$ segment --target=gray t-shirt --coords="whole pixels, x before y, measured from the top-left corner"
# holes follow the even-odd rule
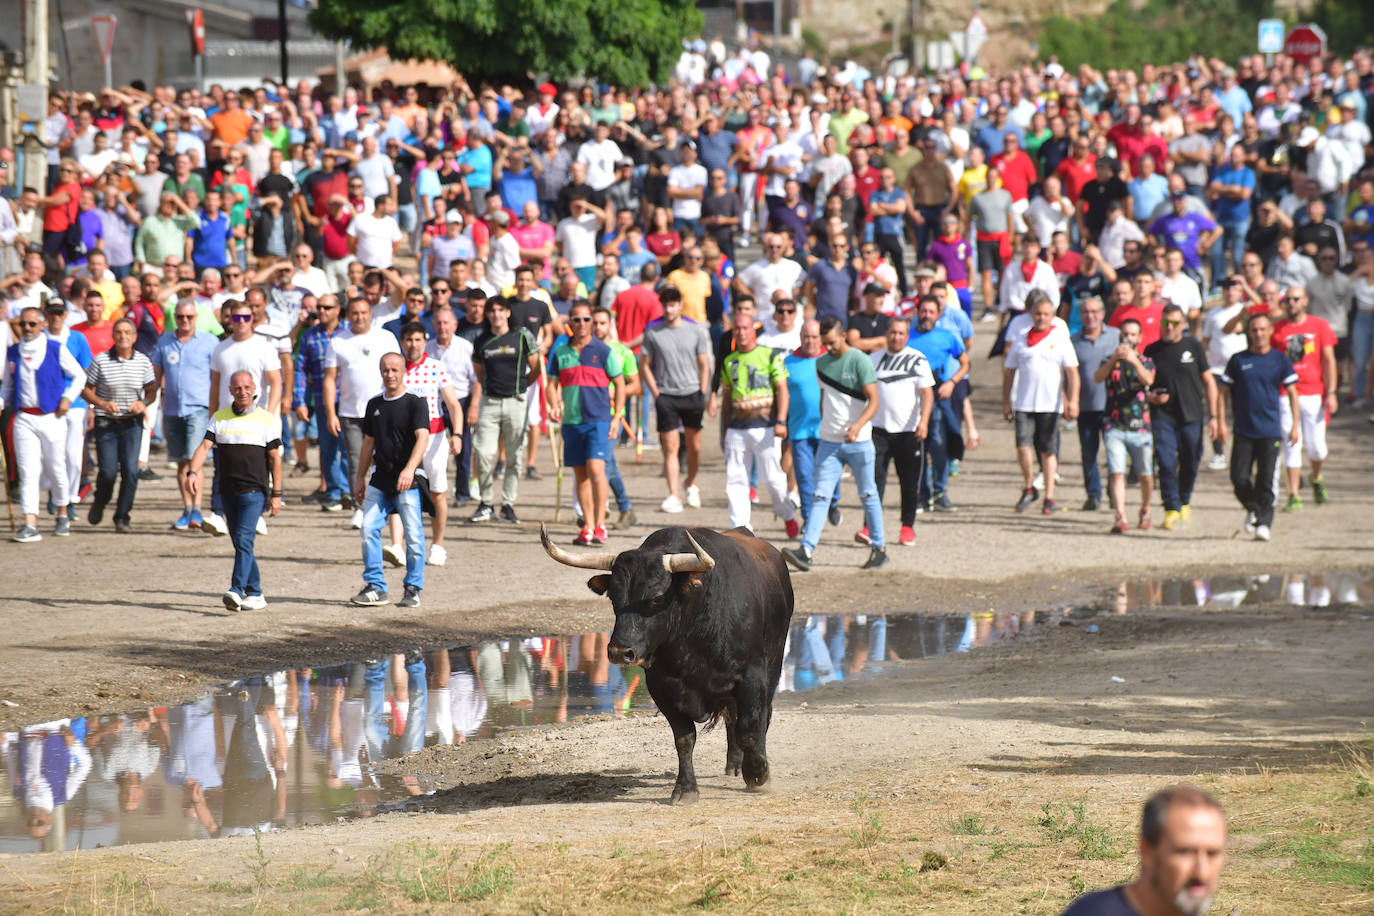
[[[981,192],[973,197],[970,202],[970,211],[977,224],[978,231],[988,233],[1000,233],[1009,231],[1008,217],[1013,200],[1010,194],[1004,187]]]
[[[1106,407],[1106,384],[1093,381],[1094,373],[1113,352],[1120,343],[1120,334],[1117,328],[1104,326],[1097,338],[1090,340],[1080,331],[1072,336],[1072,342],[1078,361],[1078,369],[1080,377],[1080,410],[1086,412],[1103,412]]]
[[[652,360],[651,370],[660,392],[672,396],[685,396],[699,393],[701,388],[697,357],[701,354],[711,354],[709,338],[704,326],[684,318],[677,327],[670,327],[660,321],[646,328],[641,355]]]
[[[1181,136],[1169,142],[1169,153],[1188,153],[1193,154],[1210,150],[1212,142],[1199,133],[1189,136]],[[1186,163],[1177,165],[1175,169],[1189,186],[1201,186],[1207,184],[1208,172],[1208,167],[1206,163]]]

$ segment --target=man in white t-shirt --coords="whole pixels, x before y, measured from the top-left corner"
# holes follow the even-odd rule
[[[777,139],[774,145],[764,150],[760,157],[761,172],[766,178],[764,193],[766,198],[770,197],[777,198],[780,202],[785,196],[785,183],[790,178],[800,178],[803,163],[801,147],[789,137],[789,125],[784,121],[774,126],[774,132]]]
[[[1180,307],[1188,318],[1192,327],[1196,329],[1201,318],[1202,298],[1198,284],[1183,271],[1184,257],[1182,250],[1171,247],[1166,251],[1165,270],[1160,297],[1165,304],[1171,303]]]
[[[1054,514],[1054,476],[1057,469],[1060,415],[1069,420],[1077,418],[1080,380],[1077,370],[1077,359],[1067,326],[1055,316],[1055,305],[1042,291],[1034,290],[1027,298],[1029,322],[1017,322],[1007,330],[1003,378],[1003,414],[1006,421],[1015,422],[1016,452],[1024,482],[1023,494],[1014,509],[1023,513],[1040,496],[1033,484],[1037,453],[1043,474],[1045,491],[1042,515]]]
[[[586,183],[597,191],[603,191],[616,180],[615,170],[616,164],[623,154],[619,146],[609,138],[610,125],[603,121],[598,121],[594,129],[594,140],[583,143],[577,153],[576,161],[583,163],[587,169]]]
[[[562,256],[567,259],[571,267],[587,290],[593,289],[595,284],[597,240],[601,228],[607,220],[607,212],[581,196],[574,196],[570,202],[571,215],[559,222],[555,230],[554,241]]]
[[[258,393],[257,405],[275,416],[279,413],[283,389],[281,360],[275,346],[267,339],[255,333],[253,307],[246,302],[239,302],[232,307],[229,319],[229,336],[218,344],[211,356],[209,406],[211,416],[222,407],[233,403],[229,388],[230,379],[236,372],[245,371],[252,373]],[[212,511],[203,519],[202,528],[212,534],[224,535],[229,533],[227,524],[223,519],[218,477],[212,489]]]
[[[908,318],[892,318],[885,335],[886,348],[870,353],[877,379],[879,406],[873,420],[873,440],[875,452],[875,480],[880,500],[884,498],[888,462],[895,462],[900,490],[900,545],[915,546],[914,521],[918,505],[924,445],[934,404],[934,377],[927,359],[923,353],[907,345],[910,328]]]
[[[732,283],[734,293],[754,296],[758,309],[757,319],[764,324],[767,334],[776,331],[772,313],[773,293],[778,290],[784,291],[792,299],[806,278],[806,270],[796,261],[784,257],[787,244],[782,235],[775,233],[766,233],[763,240],[765,257],[737,274]]]
[[[373,212],[356,214],[348,224],[347,234],[353,240],[353,250],[358,260],[367,267],[390,268],[393,264],[396,250],[404,235],[394,217],[394,201],[389,195],[383,194],[375,197],[375,208]]]
[[[497,292],[515,284],[515,268],[521,264],[519,243],[509,231],[510,215],[506,210],[497,210],[491,216],[492,230],[490,241],[490,250],[486,266],[486,279]]]
[[[322,269],[313,265],[313,252],[308,244],[300,243],[295,248],[292,255],[292,263],[294,271],[287,285],[307,290],[317,297],[322,296],[329,292],[329,281]]]
[[[377,140],[373,136],[363,139],[362,156],[356,159],[349,174],[362,178],[364,185],[364,196],[374,199],[382,195],[394,195],[396,191],[396,181],[394,167],[389,157],[380,152]]]
[[[366,299],[360,297],[349,301],[347,313],[348,326],[331,338],[324,360],[323,400],[329,432],[343,439],[350,468],[357,468],[360,460],[363,437],[363,418],[368,401],[382,392],[380,361],[383,354],[400,352],[396,336],[378,326],[373,328],[371,307]],[[362,518],[361,507],[355,507],[351,527],[361,528]]]
[[[1209,310],[1204,320],[1201,336],[1203,345],[1207,353],[1209,371],[1218,376],[1223,374],[1231,356],[1246,349],[1249,343],[1244,332],[1226,333],[1224,327],[1246,309],[1246,294],[1241,279],[1234,277],[1222,279],[1223,304]],[[1208,464],[1210,470],[1224,470],[1228,467],[1224,449],[1226,432],[1224,425],[1218,428],[1219,437],[1213,440],[1214,453]]]
[[[702,202],[709,179],[705,168],[698,163],[696,150],[691,141],[685,139],[680,146],[681,164],[671,168],[667,179],[669,196],[671,200],[675,228],[680,231],[683,226],[690,226],[699,236],[701,229]]]

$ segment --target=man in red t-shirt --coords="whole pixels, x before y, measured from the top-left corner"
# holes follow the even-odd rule
[[[350,248],[347,231],[353,217],[354,212],[343,195],[335,194],[328,199],[328,210],[322,221],[320,229],[321,245],[324,262],[323,267],[330,292],[342,293],[348,284],[348,264],[354,260]]]
[[[1061,161],[1054,173],[1060,178],[1066,196],[1077,206],[1083,187],[1096,178],[1096,156],[1091,151],[1091,141],[1087,136],[1081,135],[1075,140],[1071,156]]]
[[[1281,406],[1280,414],[1284,433],[1283,458],[1289,492],[1285,511],[1295,511],[1303,507],[1299,486],[1304,448],[1311,464],[1314,499],[1319,506],[1327,501],[1328,493],[1322,477],[1322,469],[1327,456],[1326,431],[1328,417],[1338,410],[1337,383],[1337,366],[1334,351],[1337,340],[1327,321],[1308,313],[1309,297],[1303,286],[1291,286],[1282,300],[1288,316],[1274,326],[1272,346],[1287,355],[1298,376],[1297,389],[1302,438],[1295,444],[1289,444],[1287,437],[1295,419]]]
[[[1139,174],[1139,158],[1145,151],[1149,138],[1141,122],[1141,106],[1135,103],[1127,105],[1125,120],[1116,123],[1107,131],[1107,138],[1117,149],[1119,158],[1129,166],[1131,176]]]
[[[1163,303],[1154,301],[1154,279],[1151,273],[1142,273],[1135,276],[1132,281],[1133,300],[1129,303],[1119,306],[1114,310],[1107,323],[1111,327],[1119,328],[1126,319],[1133,319],[1141,325],[1141,335],[1138,349],[1142,351],[1160,338]]]
[[[74,325],[71,328],[85,337],[94,358],[112,347],[113,322],[105,319],[105,303],[102,294],[96,290],[90,290],[85,297],[83,305],[87,320]]]
[[[648,324],[662,317],[663,311],[659,297],[654,288],[659,276],[657,263],[647,262],[641,270],[640,282],[618,294],[613,304],[619,341],[636,353],[640,354],[644,331]]]

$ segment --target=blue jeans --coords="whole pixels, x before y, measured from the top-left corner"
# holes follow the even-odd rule
[[[342,495],[351,491],[348,482],[345,451],[342,446],[341,437],[330,432],[327,423],[320,423],[318,430],[318,435],[320,459],[326,483],[326,499],[331,502],[339,501]]]
[[[610,489],[615,498],[618,511],[627,512],[631,510],[632,504],[627,492],[621,475],[619,471],[615,455],[615,445],[608,447],[608,454],[605,463],[605,472]]]
[[[816,454],[821,441],[815,437],[805,439],[791,439],[794,471],[801,503],[801,512],[803,520],[809,518],[814,501]],[[837,505],[840,499],[841,482],[837,480],[830,505]]]
[[[1085,493],[1090,498],[1101,501],[1102,493],[1100,467],[1098,459],[1099,450],[1103,440],[1104,411],[1084,411],[1079,414],[1077,422],[1077,432],[1080,444]]]
[[[96,418],[95,432],[98,466],[95,502],[102,506],[108,504],[113,494],[115,479],[120,482],[118,499],[113,517],[115,522],[128,522],[138,483],[138,461],[143,432],[141,417],[126,419]]]
[[[883,523],[880,502],[874,477],[875,451],[871,441],[837,443],[821,440],[817,452],[817,478],[812,502],[824,500],[833,493],[842,476],[842,466],[849,465],[865,511],[865,523],[868,528],[872,545],[881,549],[884,545]],[[814,552],[827,519],[827,513],[814,512],[807,517],[802,546],[809,554]]]
[[[376,760],[417,751],[423,748],[428,705],[428,689],[425,664],[422,655],[416,653],[406,662],[408,704],[404,710],[405,722],[403,733],[397,738],[396,747],[388,747],[390,738],[386,715],[391,710],[385,694],[393,659],[370,662],[364,671],[365,701],[364,725],[369,753]]]
[[[1202,454],[1202,421],[1180,424],[1160,410],[1152,413],[1156,474],[1165,511],[1178,511],[1182,505],[1189,505]]]
[[[1355,364],[1353,380],[1353,396],[1362,399],[1368,380],[1368,364],[1371,356],[1374,352],[1374,311],[1357,311],[1351,329],[1351,337],[1352,357]]]
[[[265,494],[260,489],[235,494],[222,496],[224,516],[235,552],[231,582],[231,590],[242,596],[261,595],[259,568],[254,553],[256,525],[263,512],[266,500]]]
[[[1211,286],[1214,289],[1218,288],[1221,280],[1226,276],[1226,253],[1230,252],[1232,261],[1231,272],[1239,272],[1243,254],[1245,250],[1245,240],[1251,221],[1248,217],[1234,222],[1220,222],[1223,233],[1222,239],[1213,245],[1210,254],[1212,275]]]
[[[383,593],[388,590],[383,568],[381,533],[386,524],[388,515],[400,514],[405,538],[406,566],[404,585],[420,590],[424,584],[425,538],[418,490],[412,489],[393,495],[368,485],[363,508],[362,547],[365,583]]]
[[[946,492],[948,484],[949,464],[949,440],[951,435],[958,435],[959,423],[953,412],[951,399],[937,399],[933,406],[925,445],[928,458],[923,471],[919,495],[920,502],[924,503]]]

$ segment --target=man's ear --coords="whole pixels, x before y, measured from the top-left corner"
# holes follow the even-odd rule
[[[598,595],[605,595],[609,589],[610,576],[605,574],[591,577],[587,582],[588,588]]]

